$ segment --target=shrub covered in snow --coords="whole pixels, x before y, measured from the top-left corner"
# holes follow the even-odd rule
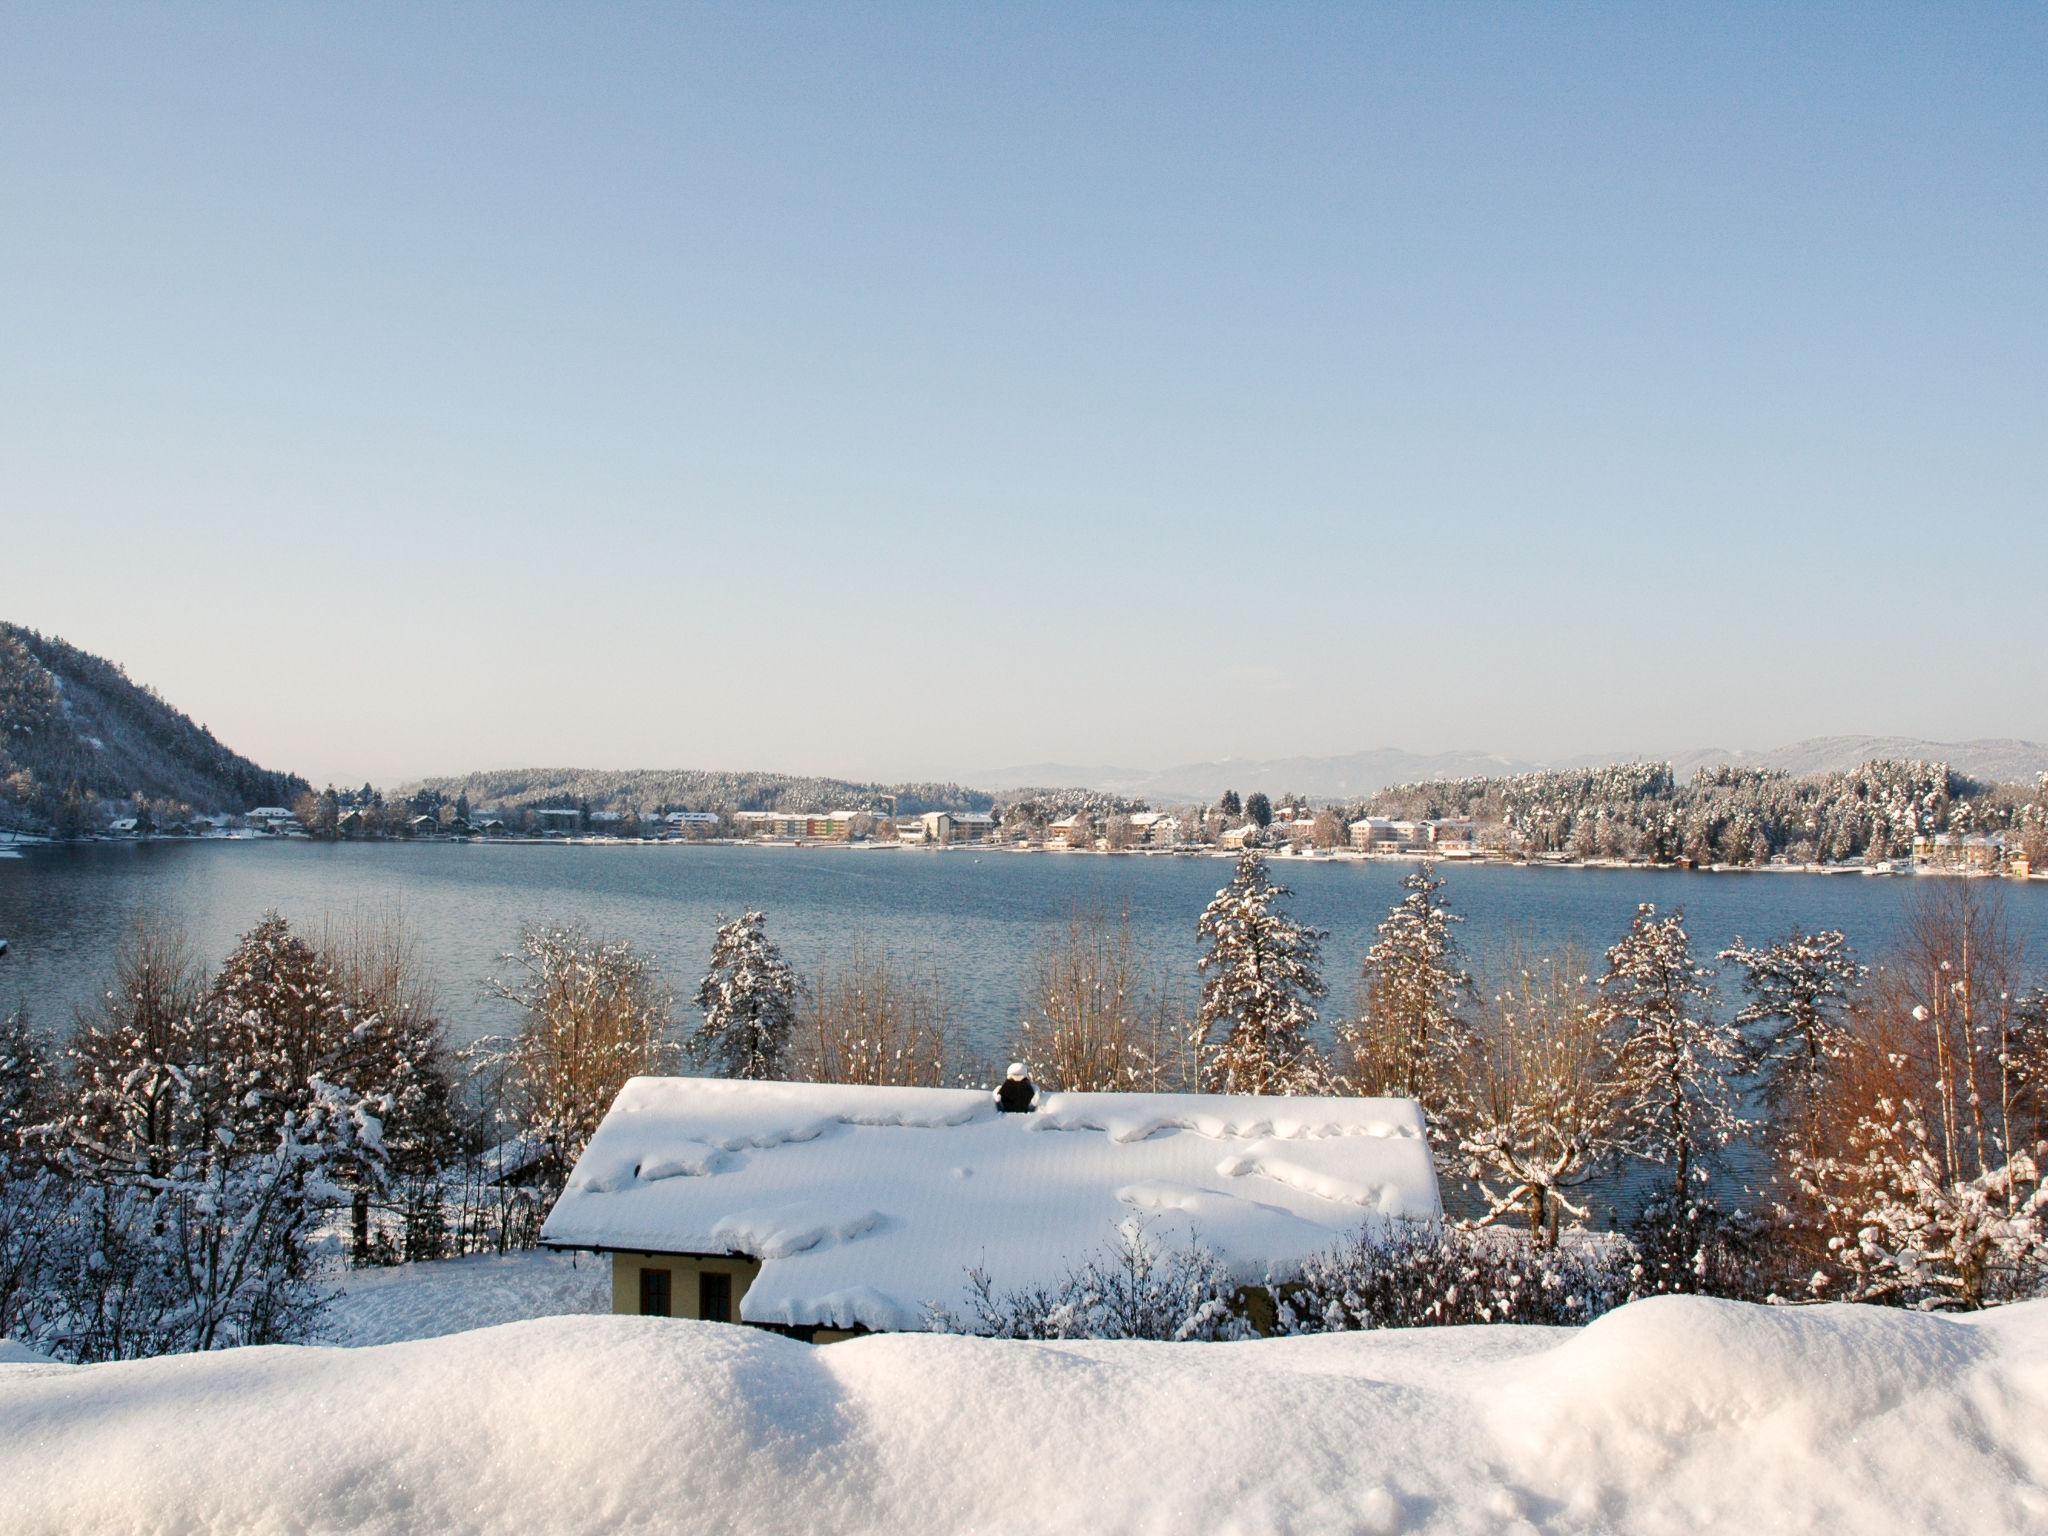
[[[1400,1226],[1366,1229],[1345,1245],[1310,1261],[1298,1274],[1274,1282],[1279,1331],[1294,1334],[1385,1328],[1491,1323],[1580,1324],[1634,1298],[1641,1277],[1634,1250],[1624,1239],[1588,1239],[1554,1248],[1538,1247],[1506,1234]]]
[[[1174,1247],[1160,1242],[1142,1219],[1124,1221],[1106,1247],[1085,1257],[1056,1285],[999,1292],[991,1275],[979,1268],[968,1271],[972,1314],[966,1320],[934,1307],[930,1320],[935,1329],[1011,1339],[1138,1339],[1184,1341],[1209,1341],[1251,1337],[1240,1288],[1216,1252],[1196,1242]]]

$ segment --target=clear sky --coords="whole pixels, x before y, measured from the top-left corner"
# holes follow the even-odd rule
[[[347,780],[542,762],[926,775],[1033,760],[1154,765],[1207,756],[1469,747],[1535,757],[1596,749],[1761,746],[1837,730],[2048,738],[2048,19],[2042,7],[964,5],[54,6],[16,2],[0,13],[0,613],[110,656],[264,763]]]

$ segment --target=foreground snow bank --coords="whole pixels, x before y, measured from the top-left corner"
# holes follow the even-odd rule
[[[1481,1531],[1998,1532],[2048,1528],[2048,1302],[1961,1322],[1848,1307],[1785,1311],[1667,1297],[1626,1307],[1582,1330],[1483,1328],[1352,1334],[1232,1345],[1030,1344],[938,1336],[879,1337],[817,1349],[747,1329],[622,1317],[556,1317],[412,1343],[353,1349],[264,1348],[108,1366],[0,1365],[0,1474],[11,1531],[312,1529],[595,1532],[622,1528],[779,1531]]]

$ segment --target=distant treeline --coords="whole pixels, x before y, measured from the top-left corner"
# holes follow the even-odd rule
[[[893,795],[899,815],[934,810],[990,811],[997,804],[994,795],[948,782],[877,783],[769,773],[686,770],[600,770],[565,768],[535,768],[491,771],[426,779],[393,792],[392,799],[412,798],[423,791],[450,804],[459,799],[500,811],[551,808],[652,813],[674,810],[818,812],[841,809],[880,810]]]
[[[1780,855],[1802,862],[1888,859],[1909,854],[1915,833],[2001,834],[2039,863],[2048,853],[2048,781],[2031,786],[1981,784],[1939,763],[1875,761],[1851,770],[1796,777],[1782,772],[1721,767],[1701,770],[1681,784],[1662,763],[1629,763],[1594,769],[1408,784],[1384,789],[1358,808],[1362,813],[1409,818],[1470,817],[1478,825],[1482,841],[1523,853],[1695,863],[1758,864]]]

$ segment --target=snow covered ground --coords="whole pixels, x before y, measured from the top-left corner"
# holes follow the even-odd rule
[[[1355,1334],[1225,1345],[1040,1345],[939,1336],[882,1336],[817,1349],[743,1327],[607,1316],[556,1317],[367,1348],[258,1348],[96,1367],[0,1363],[0,1485],[10,1534],[87,1530],[806,1531],[1487,1532],[1996,1533],[2048,1528],[2048,1302],[1958,1321],[1851,1306],[1777,1310],[1681,1297],[1631,1305],[1580,1331],[1504,1327]]]
[[[321,1322],[321,1336],[338,1344],[364,1346],[426,1338],[538,1317],[610,1312],[610,1261],[587,1254],[561,1254],[529,1251],[500,1256],[481,1256],[347,1272]]]

